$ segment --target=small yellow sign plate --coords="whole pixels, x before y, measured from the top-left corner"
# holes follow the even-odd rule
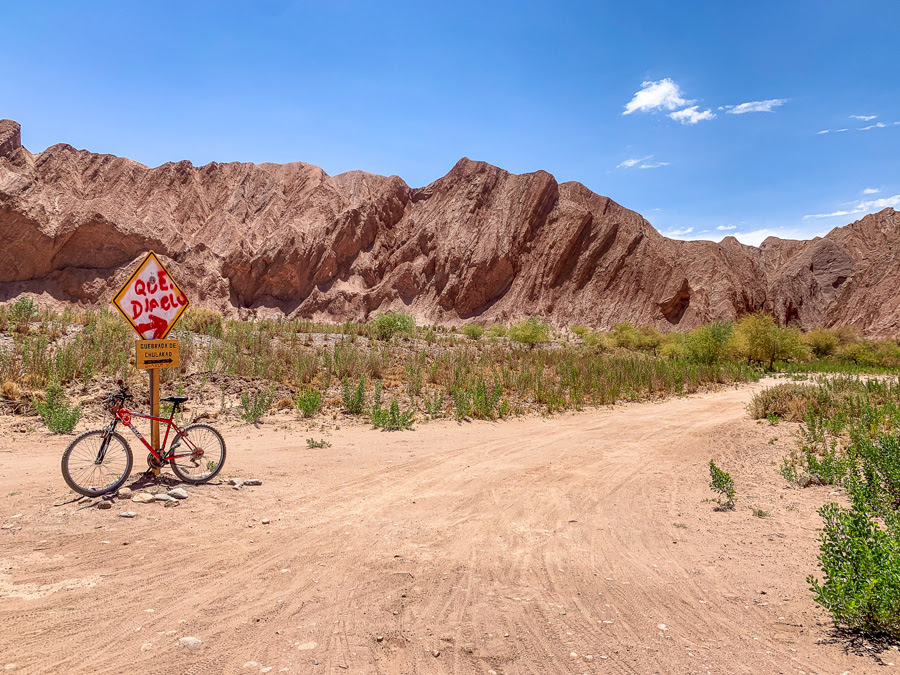
[[[180,366],[179,340],[136,340],[136,368],[143,369],[175,368]]]

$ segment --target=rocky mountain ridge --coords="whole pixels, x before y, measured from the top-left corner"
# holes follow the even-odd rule
[[[547,172],[514,175],[485,163],[462,158],[445,176],[422,188],[411,188],[401,179],[355,171],[331,177],[311,164],[212,163],[198,168],[185,161],[149,168],[126,158],[91,153],[61,143],[35,155],[23,148],[19,124],[0,120],[0,231],[7,246],[0,248],[0,301],[30,292],[64,302],[106,304],[147,249],[159,253],[194,304],[233,313],[286,314],[333,321],[364,319],[373,312],[398,308],[431,323],[511,321],[538,314],[562,325],[583,324],[604,329],[624,320],[669,329],[687,329],[716,318],[730,319],[763,309],[783,321],[807,327],[850,324],[871,335],[898,334],[900,327],[900,257],[900,213],[889,208],[807,242],[769,238],[757,249],[729,237],[720,242],[668,240],[637,214],[575,182],[559,183]]]

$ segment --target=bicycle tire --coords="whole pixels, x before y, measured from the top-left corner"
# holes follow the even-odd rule
[[[219,432],[211,426],[206,424],[191,424],[184,429],[182,435],[175,438],[181,440],[179,450],[184,449],[185,439],[200,450],[206,459],[201,460],[194,455],[170,458],[169,463],[174,473],[181,480],[188,483],[199,484],[207,482],[216,476],[221,470],[224,464],[226,456],[226,448],[224,440]],[[211,468],[209,462],[214,462],[215,466]]]
[[[109,443],[102,464],[98,465],[95,460],[106,434],[106,430],[93,430],[81,433],[66,447],[61,460],[61,470],[66,484],[76,493],[90,497],[96,497],[114,492],[124,484],[131,472],[134,460],[127,440],[115,431],[109,435]],[[103,465],[109,468],[109,478],[103,478]]]

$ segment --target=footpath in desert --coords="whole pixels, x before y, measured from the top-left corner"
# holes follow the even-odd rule
[[[845,673],[892,672],[900,651],[856,650],[833,632],[828,614],[815,605],[804,578],[817,570],[818,505],[841,498],[830,486],[797,490],[777,477],[775,463],[793,446],[792,424],[773,426],[748,419],[745,404],[772,380],[655,403],[628,404],[582,412],[495,422],[433,422],[396,434],[344,423],[324,432],[331,448],[310,450],[302,440],[323,431],[287,417],[260,425],[225,425],[229,463],[213,484],[186,487],[189,497],[176,508],[117,500],[105,511],[67,491],[58,472],[64,439],[44,432],[5,433],[0,452],[0,669],[31,673]],[[738,486],[737,510],[717,511],[708,486],[708,459],[726,460]],[[137,488],[171,488],[174,478],[148,483],[136,471],[128,483]],[[260,478],[262,485],[235,489],[230,478]]]

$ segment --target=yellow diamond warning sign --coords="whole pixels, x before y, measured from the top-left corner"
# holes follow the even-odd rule
[[[167,336],[189,304],[188,299],[176,284],[154,252],[151,250],[115,296],[112,302],[128,321],[143,340],[161,340]]]

